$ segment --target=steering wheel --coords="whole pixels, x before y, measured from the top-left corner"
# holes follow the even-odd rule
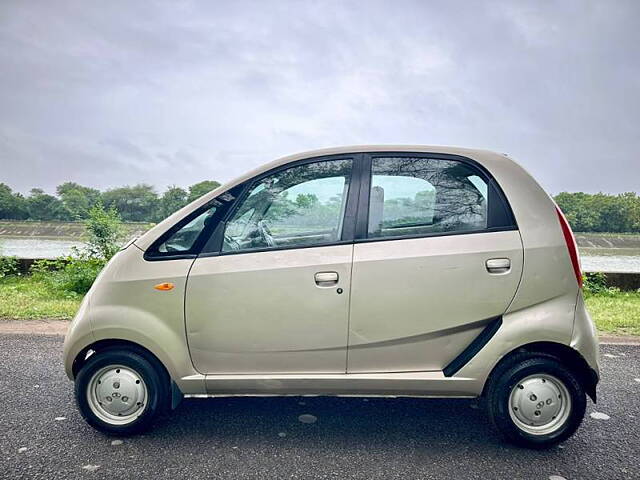
[[[276,245],[273,237],[268,227],[264,221],[265,220],[260,220],[257,224],[257,225],[262,236],[266,243],[268,247],[273,247]]]
[[[230,249],[235,251],[240,249],[240,243],[227,234],[225,234],[223,240],[224,244],[228,245]]]

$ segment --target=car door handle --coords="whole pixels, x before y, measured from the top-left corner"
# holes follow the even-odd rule
[[[337,272],[319,272],[315,274],[315,283],[319,286],[323,287],[327,287],[332,286],[338,284],[339,276]]]
[[[494,258],[486,260],[486,268],[489,273],[496,274],[506,273],[510,271],[511,264],[509,258]]]

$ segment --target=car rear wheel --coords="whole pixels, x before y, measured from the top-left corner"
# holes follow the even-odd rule
[[[577,430],[584,416],[586,405],[586,395],[576,375],[565,367],[558,359],[550,355],[530,353],[522,353],[513,356],[498,366],[490,377],[486,392],[487,409],[492,422],[507,440],[522,446],[534,448],[545,448],[566,440]]]
[[[161,366],[153,359],[138,352],[121,349],[109,349],[92,354],[78,374],[75,383],[75,396],[80,412],[87,422],[95,428],[105,433],[113,435],[128,435],[141,432],[149,428],[156,417],[167,409],[169,400],[168,381]]]

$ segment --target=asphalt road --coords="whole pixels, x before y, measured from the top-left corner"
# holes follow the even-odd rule
[[[456,400],[321,398],[275,398],[195,399],[184,401],[171,417],[161,420],[150,433],[111,444],[114,439],[100,434],[84,423],[75,407],[71,385],[61,367],[62,338],[54,336],[0,335],[0,478],[99,478],[120,479],[139,478],[343,478],[550,479],[553,475],[569,479],[605,479],[640,478],[640,346],[603,346],[603,375],[597,407],[589,402],[588,415],[577,434],[563,445],[546,451],[532,451],[503,444],[473,400]],[[297,418],[305,413],[317,417],[316,423],[302,423]],[[592,412],[606,413],[608,420],[590,418]]]

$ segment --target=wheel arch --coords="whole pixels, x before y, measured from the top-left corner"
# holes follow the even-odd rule
[[[555,358],[577,375],[578,379],[588,395],[595,403],[597,399],[596,387],[599,380],[598,375],[589,365],[579,352],[571,347],[561,343],[546,341],[540,341],[522,345],[514,349],[502,357],[500,361],[494,366],[485,383],[483,388],[482,395],[484,397],[489,383],[495,372],[499,371],[500,367],[514,355],[521,353],[527,353],[547,355]]]
[[[162,370],[162,374],[166,375],[166,379],[171,380],[171,376],[165,364],[149,349],[135,342],[127,340],[115,338],[108,338],[99,340],[87,345],[79,351],[73,360],[71,368],[74,380],[78,373],[90,357],[96,353],[111,349],[122,348],[130,351],[134,351],[152,362],[160,366]]]

